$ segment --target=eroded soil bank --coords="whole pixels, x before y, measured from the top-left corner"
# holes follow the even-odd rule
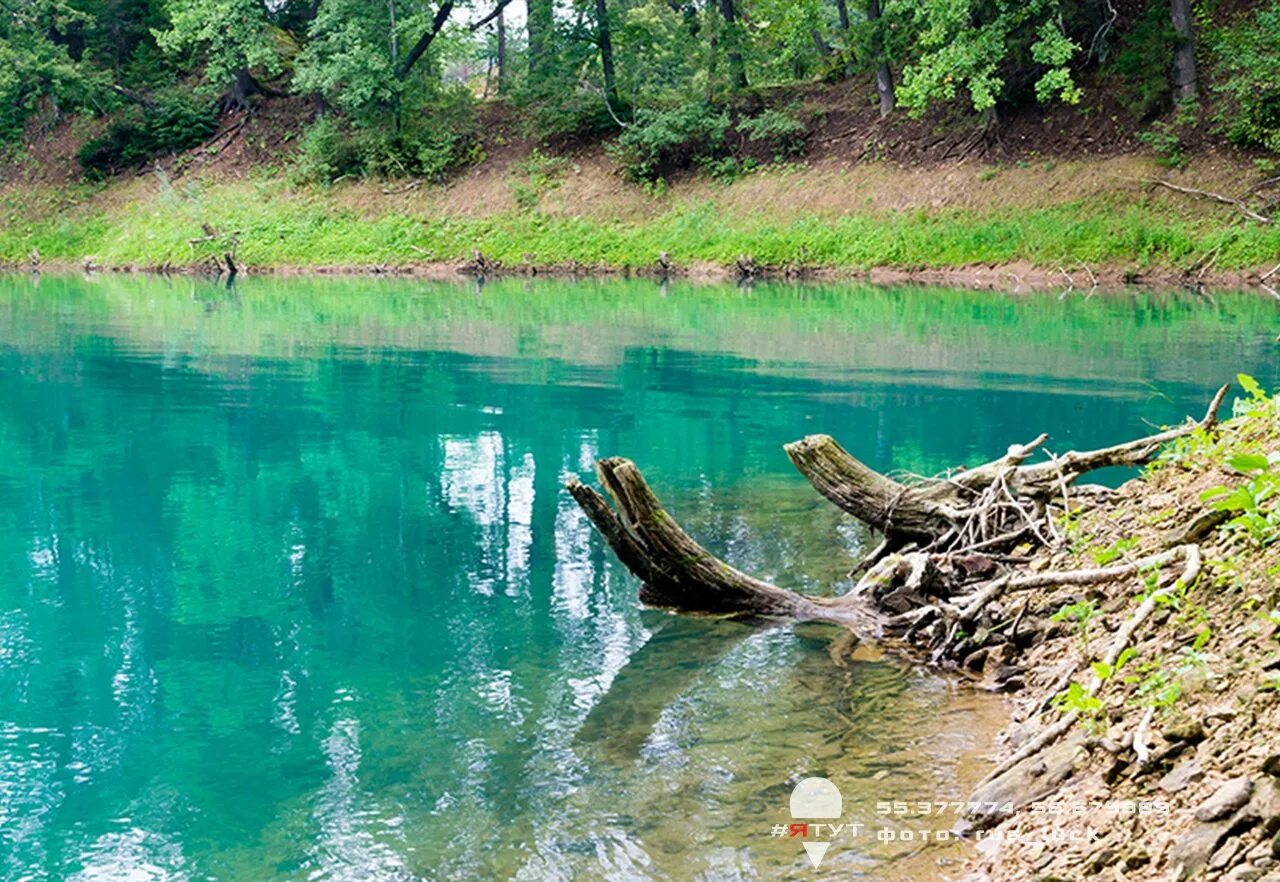
[[[964,662],[972,676],[1012,693],[1013,717],[997,759],[1004,765],[1071,713],[1078,717],[1072,727],[975,793],[972,800],[999,805],[993,813],[972,819],[978,841],[967,882],[1098,879],[1222,879],[1238,882],[1280,879],[1280,551],[1280,518],[1267,500],[1280,481],[1280,400],[1256,396],[1236,406],[1242,413],[1213,432],[1197,432],[1168,446],[1140,478],[1063,524],[1066,548],[1030,561],[1031,571],[1094,568],[1138,560],[1190,542],[1202,553],[1200,571],[1187,585],[1153,569],[1095,585],[1061,585],[1005,596],[993,612],[1004,624],[998,636],[976,634],[977,649]],[[1155,612],[1137,629],[1114,665],[1104,664],[1108,649],[1145,600],[1159,591]],[[1211,500],[1226,495],[1232,510],[1214,515]],[[1094,697],[1084,688],[1096,678],[1101,683]]]

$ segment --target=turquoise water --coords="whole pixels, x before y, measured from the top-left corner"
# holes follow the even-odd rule
[[[850,656],[824,627],[760,626],[682,618],[637,608],[635,582],[613,563],[561,487],[603,454],[636,459],[674,512],[703,543],[745,569],[804,591],[834,592],[867,537],[792,473],[780,445],[810,431],[830,432],[871,465],[927,473],[992,456],[1045,430],[1052,449],[1117,441],[1202,408],[1213,388],[1241,370],[1280,386],[1278,304],[1246,295],[1007,295],[939,289],[658,287],[643,282],[452,285],[406,281],[245,279],[233,289],[192,279],[0,277],[0,877],[12,880],[813,879],[795,842],[770,838],[796,777],[824,773],[842,787],[848,815],[874,823],[876,799],[962,799],[1003,716],[999,701],[862,649]],[[921,878],[907,848],[861,840],[832,850],[822,868],[833,878]]]

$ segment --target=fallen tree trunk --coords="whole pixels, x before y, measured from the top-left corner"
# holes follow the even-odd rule
[[[946,551],[993,550],[1030,536],[1045,544],[1056,529],[1046,511],[1050,503],[1069,505],[1069,487],[1087,472],[1114,466],[1133,467],[1150,461],[1165,443],[1216,424],[1218,410],[1229,386],[1223,386],[1215,395],[1203,419],[1114,446],[1088,451],[1072,451],[1029,466],[1026,461],[1049,437],[1043,434],[1027,444],[1011,446],[1004,456],[980,466],[939,478],[903,483],[876,472],[847,452],[830,435],[812,435],[784,447],[794,465],[826,499],[886,536],[881,555],[914,543]]]
[[[864,602],[852,597],[818,597],[805,595],[772,585],[740,571],[711,554],[688,535],[664,509],[632,461],[610,457],[596,462],[597,477],[616,505],[616,512],[597,491],[572,478],[566,487],[622,563],[642,581],[641,600],[647,604],[696,613],[777,616],[809,620],[825,620],[856,629],[874,629],[875,617]]]
[[[898,637],[930,650],[935,661],[961,661],[1009,624],[1016,633],[1019,620],[997,621],[1002,596],[1044,586],[1087,584],[1130,576],[1141,568],[1158,568],[1174,561],[1182,550],[1171,551],[1140,561],[1092,570],[1017,574],[1019,559],[1000,555],[998,549],[1026,542],[1054,545],[1059,541],[1056,514],[1079,504],[1086,488],[1078,488],[1074,504],[1067,489],[1084,473],[1107,466],[1133,466],[1149,461],[1163,444],[1215,424],[1226,386],[1216,394],[1202,420],[1101,450],[1070,452],[1033,465],[1025,462],[1048,438],[1044,434],[1026,445],[1013,445],[1002,458],[952,476],[906,484],[879,474],[848,454],[830,436],[815,435],[786,446],[789,457],[824,496],[885,534],[874,563],[852,592],[836,598],[804,595],[774,585],[736,569],[701,546],[667,513],[634,464],[622,458],[604,458],[595,464],[599,481],[614,503],[574,478],[566,487],[621,562],[643,582],[639,598],[647,604],[693,613],[782,617],[833,622],[861,637]]]

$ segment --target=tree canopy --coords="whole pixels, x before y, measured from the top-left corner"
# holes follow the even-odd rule
[[[619,150],[640,149],[662,138],[690,137],[674,153],[698,154],[697,140],[724,138],[724,113],[775,87],[824,80],[875,98],[882,116],[927,114],[938,107],[987,118],[1024,105],[1076,104],[1090,82],[1112,90],[1143,121],[1199,100],[1225,136],[1244,147],[1280,148],[1280,0],[1240,4],[1223,13],[1212,0],[1145,0],[1120,6],[1104,0],[373,0],[0,0],[0,138],[13,142],[33,120],[55,121],[66,114],[133,115],[127,122],[162,150],[166,145],[151,119],[155,107],[184,103],[202,114],[248,109],[257,94],[310,96],[329,121],[305,137],[314,149],[329,149],[332,171],[343,173],[339,147],[347,144],[360,171],[439,173],[473,153],[476,102],[497,95],[528,108],[539,136],[598,137],[622,132]]]

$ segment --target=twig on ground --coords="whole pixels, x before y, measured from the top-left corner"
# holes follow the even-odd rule
[[[1260,223],[1269,225],[1274,223],[1274,219],[1254,211],[1244,200],[1209,191],[1177,185],[1161,179],[1146,179],[1146,183],[1163,187],[1181,193],[1205,198],[1235,207],[1247,217]]]

